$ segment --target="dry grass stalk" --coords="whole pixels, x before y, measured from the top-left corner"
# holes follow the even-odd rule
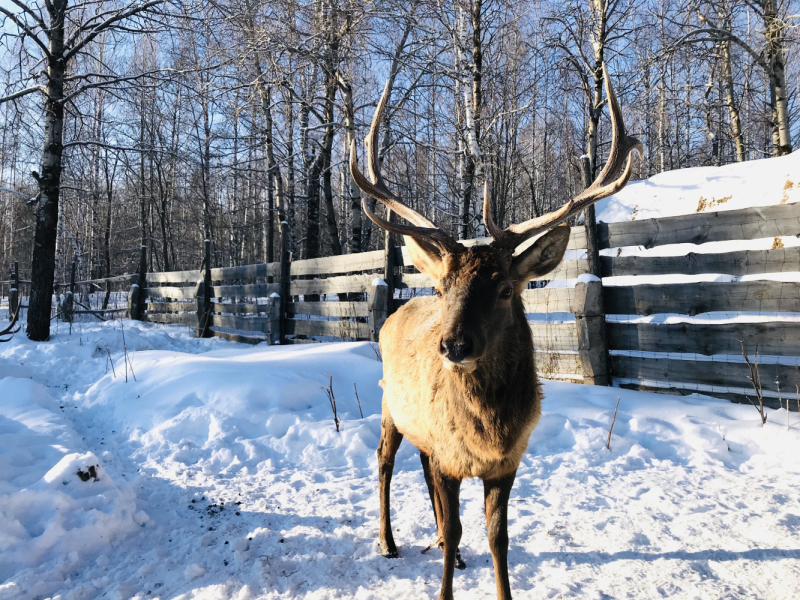
[[[339,432],[340,430],[339,426],[340,422],[337,411],[336,402],[332,387],[332,375],[329,374],[329,387],[320,387],[325,391],[327,395],[332,409],[336,431]]]
[[[763,397],[763,393],[758,366],[758,362],[757,345],[756,348],[754,362],[751,363],[745,349],[743,341],[740,341],[742,348],[742,354],[749,369],[750,374],[748,378],[753,386],[758,402],[758,406],[748,397],[747,398],[757,409],[761,418],[762,428],[768,418],[764,410]]]
[[[615,410],[611,425],[609,429],[608,437],[607,442],[607,449],[610,450],[610,444],[613,427],[614,426],[617,414],[618,407],[619,405],[620,399],[618,396],[618,400],[615,407]]]
[[[362,419],[364,418],[363,415],[362,407],[361,406],[360,401],[357,390],[356,384],[355,382],[353,383],[354,387],[355,394],[357,401],[361,418]]]

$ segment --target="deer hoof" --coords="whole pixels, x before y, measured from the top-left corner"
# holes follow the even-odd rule
[[[467,566],[463,559],[462,558],[460,552],[461,551],[457,549],[455,559],[455,568],[459,570],[465,570]]]

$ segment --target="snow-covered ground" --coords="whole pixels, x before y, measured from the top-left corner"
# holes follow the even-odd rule
[[[51,343],[37,345],[18,335],[0,351],[0,598],[124,599],[435,598],[441,575],[441,553],[420,553],[435,537],[433,518],[415,448],[404,442],[398,455],[393,486],[394,527],[402,558],[390,561],[379,555],[376,541],[378,510],[375,450],[379,432],[381,362],[371,343],[247,347],[217,339],[195,340],[190,329],[121,321],[59,330]],[[800,591],[800,421],[796,412],[773,411],[763,429],[754,408],[699,396],[678,397],[547,381],[544,414],[521,465],[510,505],[511,579],[516,598],[717,598],[791,599]],[[468,481],[462,487],[463,554],[469,567],[455,577],[456,598],[495,598],[494,584],[483,518],[481,482]],[[341,426],[337,433],[325,387],[331,375]],[[617,399],[621,398],[609,452],[605,444]]]

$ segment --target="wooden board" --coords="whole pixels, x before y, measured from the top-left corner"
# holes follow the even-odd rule
[[[225,315],[214,315],[212,321],[213,327],[225,327],[232,328],[244,331],[248,331],[267,332],[269,320],[267,317],[245,317]]]
[[[270,294],[279,292],[279,283],[265,284],[226,285],[212,286],[212,297],[221,298],[264,298],[270,296]]]
[[[203,275],[201,271],[197,270],[189,270],[187,271],[161,272],[146,273],[146,279],[147,283],[191,283],[195,284],[203,279]]]
[[[196,314],[180,313],[182,314],[170,313],[157,313],[153,314],[146,314],[144,319],[148,322],[170,324],[178,324],[187,325],[193,327],[197,326],[198,322]]]
[[[325,279],[293,280],[290,284],[290,295],[296,295],[326,294],[331,293],[368,292],[371,286],[371,282],[376,278],[376,275],[362,274],[356,275],[329,277]]]
[[[384,269],[384,251],[376,251],[295,261],[291,263],[290,271],[292,276],[311,275],[330,275]]]
[[[542,280],[567,279],[577,278],[580,275],[588,272],[588,262],[585,260],[569,260],[567,261],[562,261],[554,271],[543,276],[532,278],[531,281]],[[419,273],[403,273],[396,276],[395,283],[395,288],[426,288],[433,287],[433,280],[426,275]]]
[[[195,299],[195,286],[187,287],[173,287],[164,286],[160,287],[150,287],[146,288],[145,296],[154,299],[158,298],[184,300],[190,300]]]
[[[606,314],[643,315],[670,313],[693,315],[714,311],[756,311],[779,312],[800,312],[800,283],[791,283],[759,281],[747,282],[723,282],[628,286],[605,286],[603,291]]]
[[[533,338],[534,347],[537,352],[556,351],[578,351],[578,333],[576,323],[552,324],[541,324],[529,323]]]
[[[212,328],[213,335],[229,341],[254,345],[268,341],[264,338],[258,338],[227,332],[217,331]]]
[[[613,376],[647,380],[745,388],[751,388],[748,366],[743,363],[729,363],[710,361],[681,360],[661,358],[649,358],[612,355],[610,359]],[[759,368],[763,389],[777,392],[776,377],[780,383],[780,387],[786,393],[793,393],[796,385],[800,385],[800,366],[761,364]]]
[[[148,313],[160,313],[183,312],[196,312],[197,306],[196,302],[193,301],[189,302],[167,302],[149,303],[145,306]]]
[[[598,237],[601,248],[631,246],[643,246],[648,248],[660,245],[684,243],[702,244],[707,242],[742,239],[754,239],[781,236],[800,236],[800,203],[789,204],[750,208],[739,210],[694,214],[609,224],[598,223]]]
[[[220,303],[212,302],[212,313],[217,314],[225,313],[240,314],[250,314],[265,313],[269,306],[265,304],[245,303]]]
[[[287,315],[292,317],[298,314],[304,314],[335,317],[369,317],[369,304],[366,302],[291,302],[287,304]]]
[[[673,324],[667,325],[643,323],[607,323],[608,342],[610,350],[632,350],[636,351],[693,353],[705,355],[726,354],[741,354],[741,340],[752,359],[758,346],[758,352],[763,355],[790,356],[800,356],[800,323],[775,322],[771,323],[742,323],[710,325],[702,324]]]
[[[286,333],[290,335],[323,336],[363,339],[369,339],[370,335],[369,324],[350,321],[290,320],[286,320]]]
[[[563,354],[551,352],[535,352],[535,362],[537,373],[541,378],[551,378],[566,379],[574,381],[582,381],[582,368],[577,354]],[[553,377],[557,375],[561,377]]]
[[[539,289],[524,290],[522,294],[522,299],[526,313],[573,312],[572,302],[574,295],[574,288],[541,288]]]
[[[714,273],[734,275],[743,275],[800,271],[800,246],[770,250],[754,250],[707,254],[690,253],[684,256],[644,257],[640,256],[620,257],[600,256],[602,277],[635,275],[694,274]]]
[[[567,248],[569,250],[577,250],[586,249],[587,242],[586,241],[585,226],[571,227],[570,239]],[[484,237],[475,239],[459,240],[462,245],[469,247],[480,245],[489,245],[494,239],[490,237]],[[520,253],[535,243],[536,240],[546,234],[542,233],[527,240],[517,247],[515,253]]]
[[[212,282],[218,282],[235,280],[252,279],[260,277],[279,276],[280,272],[280,263],[261,263],[259,264],[247,265],[232,267],[212,268],[210,273]],[[200,275],[200,279],[204,278],[201,270]]]

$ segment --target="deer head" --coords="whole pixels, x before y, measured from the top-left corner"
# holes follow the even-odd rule
[[[387,187],[379,171],[378,146],[379,128],[391,89],[388,81],[378,104],[365,145],[370,181],[358,169],[355,141],[350,147],[350,169],[354,181],[363,192],[379,201],[410,224],[397,224],[376,215],[362,198],[362,207],[366,215],[381,228],[404,236],[410,258],[415,267],[433,279],[441,308],[441,336],[438,342],[438,351],[447,369],[469,372],[475,369],[479,360],[496,350],[509,328],[519,327],[524,317],[520,295],[531,279],[552,271],[562,261],[570,235],[569,227],[560,225],[595,202],[622,189],[631,175],[633,149],[642,152],[641,142],[626,135],[619,105],[604,65],[605,84],[610,108],[613,136],[608,159],[598,178],[590,187],[555,211],[502,230],[493,220],[488,185],[484,185],[483,220],[493,240],[488,246],[465,247],[408,206]],[[541,233],[545,233],[529,247],[516,254],[515,250],[524,242]]]

